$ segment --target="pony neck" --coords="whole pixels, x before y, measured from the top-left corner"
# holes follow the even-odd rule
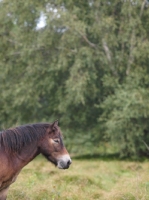
[[[31,161],[38,155],[40,154],[39,150],[36,143],[34,142],[35,143],[31,143],[31,144],[26,146],[22,148],[20,152],[15,152],[13,158],[15,158],[17,165],[21,167],[21,168],[28,164]]]

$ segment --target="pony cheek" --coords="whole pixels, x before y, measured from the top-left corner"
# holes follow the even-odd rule
[[[56,166],[57,166],[57,152],[56,154],[55,149],[53,145],[48,143],[45,148],[45,146],[43,147],[41,147],[41,153],[45,158]]]

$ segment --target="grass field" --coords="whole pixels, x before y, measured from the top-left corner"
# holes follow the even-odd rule
[[[149,200],[149,161],[139,162],[126,161],[112,160],[90,159],[73,159],[73,163],[69,170],[60,170],[56,168],[43,157],[40,156],[26,166],[22,171],[18,177],[17,181],[11,186],[9,191],[8,200],[91,200],[95,199],[104,200]]]

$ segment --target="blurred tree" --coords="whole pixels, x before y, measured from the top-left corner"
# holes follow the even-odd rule
[[[88,1],[74,0],[70,1],[60,0],[54,1],[40,0],[12,1],[4,0],[0,2],[1,9],[0,18],[1,27],[0,32],[0,46],[1,50],[0,55],[0,89],[1,93],[0,104],[0,123],[2,127],[11,126],[17,123],[31,123],[35,121],[50,121],[59,118],[64,128],[68,134],[67,140],[70,145],[74,143],[80,145],[85,143],[89,145],[94,144],[98,145],[102,142],[107,141],[112,141],[118,149],[121,155],[140,155],[146,152],[142,139],[149,143],[148,132],[148,83],[149,78],[148,61],[149,32],[148,34],[149,14],[148,5],[147,1],[121,1],[117,0],[107,1],[98,0],[92,1]],[[42,28],[37,27],[42,15],[45,20],[45,26]]]

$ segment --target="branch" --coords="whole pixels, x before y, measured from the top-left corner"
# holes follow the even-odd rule
[[[57,47],[56,49],[60,50],[64,50],[71,51],[73,53],[77,53],[77,49],[70,49],[63,47]]]
[[[102,43],[103,43],[103,47],[105,51],[107,58],[110,63],[112,62],[110,51],[108,47],[106,42],[103,40]]]
[[[83,38],[92,48],[97,48],[96,44],[93,43],[89,41],[89,39],[85,36],[87,35],[85,35],[79,31],[77,31]]]
[[[129,75],[132,63],[133,63],[134,59],[133,53],[134,43],[135,39],[134,41],[135,37],[135,31],[133,30],[130,43],[131,47],[130,45],[130,51],[128,63],[126,73],[126,75]]]
[[[111,70],[116,77],[118,75],[116,70],[114,68],[112,62],[111,54],[109,48],[107,44],[103,39],[102,41],[104,50],[107,57],[107,59],[110,65]]]
[[[149,150],[149,146],[146,144],[144,140],[143,141],[143,142],[148,150]]]
[[[143,12],[145,6],[146,0],[144,0],[142,4],[140,14],[140,18],[142,16]]]
[[[43,50],[45,48],[31,48],[33,49],[30,48],[28,49],[23,50],[25,51],[20,51],[9,54],[11,56],[18,55],[22,54],[27,51],[34,51]]]
[[[9,41],[10,43],[17,44],[22,45],[22,44],[11,39],[7,38],[6,37],[7,41]]]

